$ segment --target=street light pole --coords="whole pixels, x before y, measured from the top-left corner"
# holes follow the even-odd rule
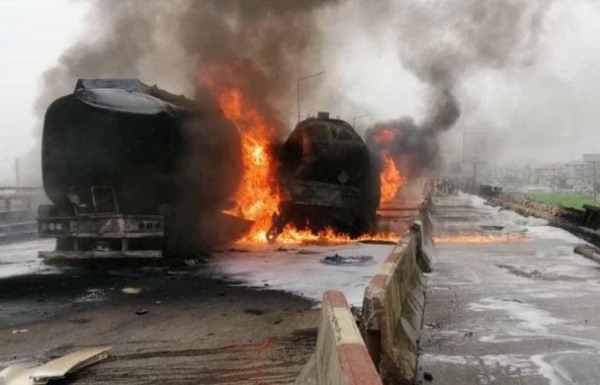
[[[310,75],[303,77],[297,79],[297,117],[298,123],[300,120],[300,82],[307,79],[319,77],[325,73],[325,71],[321,71],[321,72]]]
[[[596,166],[597,162],[592,162],[593,168],[592,187],[592,192],[593,200],[595,203],[596,199]]]
[[[16,187],[20,187],[21,184],[20,179],[20,162],[19,158],[16,158],[15,161],[15,177]]]
[[[356,129],[356,123],[355,125],[356,119],[358,119],[369,116],[371,114],[369,113],[365,113],[365,114],[353,117],[353,122],[352,127]]]

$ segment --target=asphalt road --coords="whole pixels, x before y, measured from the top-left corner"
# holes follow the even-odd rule
[[[424,327],[421,337],[421,353],[419,362],[422,382],[438,384],[600,384],[600,266],[574,253],[572,248],[585,242],[562,230],[547,226],[543,220],[522,217],[510,211],[501,211],[485,205],[480,199],[464,195],[437,199],[433,215],[438,239],[435,271],[429,278],[426,301]]]
[[[39,364],[81,347],[111,345],[112,349],[108,360],[77,372],[64,382],[70,384],[291,384],[314,351],[320,310],[315,308],[324,290],[337,287],[361,302],[363,288],[393,245],[355,244],[329,246],[275,245],[265,247],[236,246],[182,267],[93,265],[47,266],[37,258],[37,251],[53,249],[53,240],[34,240],[0,245],[0,369],[13,363]],[[404,234],[418,213],[414,210],[389,213],[380,222],[381,230],[394,230]],[[373,260],[365,266],[331,266],[320,262],[327,255],[351,256],[368,254]]]
[[[312,301],[280,291],[249,289],[224,280],[211,278],[203,264],[182,268],[144,267],[139,266],[119,267],[105,265],[64,268],[47,267],[26,255],[35,254],[45,241],[9,245],[9,251],[0,254],[0,269],[6,273],[0,280],[0,369],[15,362],[38,364],[81,347],[112,345],[111,356],[108,360],[77,372],[66,384],[291,384],[313,351],[319,317]],[[139,294],[126,294],[136,289],[140,289]],[[21,261],[15,261],[14,255],[22,257]]]

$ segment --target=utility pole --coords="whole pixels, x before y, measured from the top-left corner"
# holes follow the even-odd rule
[[[531,192],[530,191],[531,183],[531,165],[527,165],[528,178],[527,187],[527,193]]]
[[[473,187],[477,186],[478,174],[477,168],[478,164],[486,165],[487,161],[487,133],[480,131],[478,132],[463,132],[463,163],[473,163]]]
[[[324,74],[325,72],[326,71],[321,71],[321,72],[303,77],[297,79],[297,120],[299,123],[300,119],[300,85],[301,81],[309,79],[318,77]]]
[[[593,196],[593,200],[596,201],[596,164],[599,162],[592,162],[593,169],[592,188]]]
[[[15,161],[15,177],[16,187],[19,188],[21,184],[20,181],[20,163],[19,158],[16,158]]]

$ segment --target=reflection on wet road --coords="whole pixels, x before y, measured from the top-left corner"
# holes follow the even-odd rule
[[[435,269],[429,279],[424,327],[421,339],[422,351],[419,364],[424,372],[430,373],[437,384],[600,384],[600,301],[600,266],[574,253],[574,247],[585,242],[562,230],[548,226],[544,220],[522,217],[512,212],[486,206],[481,199],[465,195],[438,199],[433,215],[438,239]]]

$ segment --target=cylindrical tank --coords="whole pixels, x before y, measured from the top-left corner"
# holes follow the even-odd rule
[[[342,120],[323,118],[309,118],[296,126],[283,146],[282,162],[286,175],[295,179],[349,186],[361,187],[369,167],[369,154],[366,145],[349,124]]]
[[[145,213],[157,213],[158,207],[172,199],[174,187],[177,182],[178,150],[181,141],[180,116],[159,108],[133,112],[91,104],[77,92],[55,101],[48,109],[45,117],[42,148],[42,167],[44,188],[49,199],[58,207],[69,207],[67,196],[73,190],[83,202],[91,203],[91,186],[114,188],[118,200],[120,212],[132,214]]]
[[[317,118],[310,118],[298,123],[283,146],[281,152],[281,166],[280,179],[287,198],[283,200],[280,209],[281,217],[278,221],[280,227],[287,221],[301,228],[308,226],[312,231],[319,231],[327,227],[355,236],[373,230],[375,221],[376,209],[379,199],[379,180],[375,163],[365,143],[347,122],[337,119],[330,119],[327,113],[320,113]],[[282,230],[274,228],[273,233]]]

